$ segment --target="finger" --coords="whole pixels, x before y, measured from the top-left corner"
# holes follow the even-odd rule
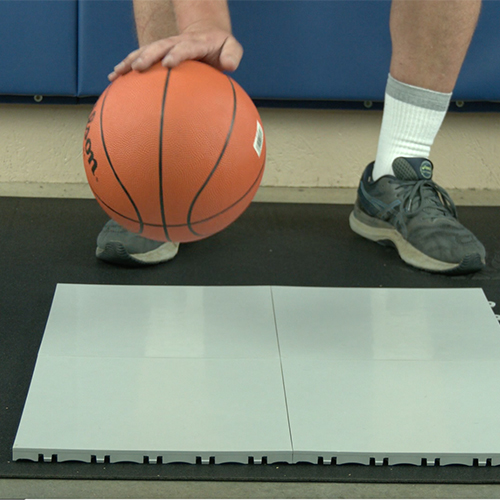
[[[232,36],[229,36],[226,40],[221,50],[219,58],[220,70],[227,71],[231,72],[236,70],[242,58],[243,54],[243,48],[239,42]]]
[[[131,69],[138,71],[145,71],[158,62],[168,54],[176,42],[175,39],[170,38],[168,39],[163,39],[146,46],[140,54],[131,65]]]
[[[107,75],[109,76],[107,77],[110,82],[112,82],[117,79],[119,75],[115,72],[114,71]]]
[[[125,74],[131,71],[133,62],[138,58],[143,50],[143,48],[139,48],[128,55],[125,59],[115,66],[112,72],[108,76],[109,81],[113,81],[120,76]]]
[[[112,73],[107,77],[115,79],[119,76],[124,74],[130,71],[132,64],[140,55],[144,49],[143,48],[139,48],[128,55],[125,59],[115,66]]]
[[[204,59],[207,55],[207,48],[205,42],[198,40],[183,40],[174,45],[168,53],[162,60],[162,64],[166,67],[172,68],[175,67],[185,60],[199,60]]]

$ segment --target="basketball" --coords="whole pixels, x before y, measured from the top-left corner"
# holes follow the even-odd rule
[[[187,61],[172,69],[165,68],[159,63],[145,72],[130,72],[113,81],[98,99],[88,119],[83,142],[83,157],[88,183],[98,203],[109,216],[127,230],[158,241],[188,242],[202,239],[221,231],[237,219],[250,204],[261,182],[266,158],[266,143],[260,116],[252,100],[232,78],[208,65],[197,61]]]

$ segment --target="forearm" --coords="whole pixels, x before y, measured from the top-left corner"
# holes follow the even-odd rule
[[[226,0],[171,0],[173,5],[179,33],[182,33],[186,28],[200,24],[206,23],[231,33],[231,24],[229,11]]]
[[[178,34],[173,5],[171,0],[133,0],[133,4],[135,21],[137,36],[140,47],[148,45],[158,40],[174,36]]]

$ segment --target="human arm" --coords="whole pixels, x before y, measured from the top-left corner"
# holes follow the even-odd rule
[[[154,8],[153,0],[134,0],[134,9],[140,47],[125,58],[108,77],[111,81],[131,70],[144,71],[160,60],[165,67],[175,67],[184,60],[195,59],[208,63],[220,70],[233,71],[237,68],[243,54],[243,49],[237,40],[232,36],[230,16],[226,0],[156,0],[157,12]],[[159,37],[162,27],[170,24],[169,36]]]

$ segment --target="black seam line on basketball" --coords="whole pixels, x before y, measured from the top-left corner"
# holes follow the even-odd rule
[[[235,120],[237,105],[237,101],[236,94],[234,86],[230,77],[226,75],[227,78],[231,86],[233,95],[233,111],[230,125],[228,133],[226,139],[219,157],[216,162],[215,166],[213,168],[205,181],[195,196],[188,210],[187,223],[189,229],[194,235],[198,236],[202,236],[202,234],[197,233],[192,227],[191,219],[194,206],[202,192],[209,182],[211,178],[217,169],[220,163],[227,148],[233,129]]]
[[[137,220],[132,218],[124,215],[116,210],[112,207],[107,204],[90,186],[90,188],[95,198],[101,203],[105,206],[111,211],[120,217],[134,223],[140,224],[141,223]],[[143,223],[143,225],[150,226],[153,224]],[[160,227],[160,224],[156,225]]]
[[[236,201],[232,204],[221,211],[209,217],[191,223],[192,225],[196,225],[201,224],[213,219],[226,212],[242,201],[251,191],[261,176],[265,165],[265,160],[262,165],[256,178],[248,190]],[[91,188],[94,195],[98,200],[108,208],[119,216],[125,219],[135,223],[139,223],[138,221],[130,217],[124,215],[117,211],[111,207],[98,196]],[[172,224],[167,227],[171,228],[179,228],[186,227],[188,223],[183,223],[181,224]],[[143,226],[154,227],[163,227],[163,224],[158,224],[143,222]]]
[[[263,172],[265,160],[262,165],[256,178],[248,190],[237,200],[230,205],[219,212],[209,217],[190,223],[193,225],[201,224],[206,222],[217,217],[226,212],[235,206],[239,203],[251,192],[255,185],[259,180]],[[199,233],[198,236],[203,236],[203,234]],[[172,225],[169,227],[176,227],[178,226]],[[182,224],[185,225],[187,224]]]
[[[167,93],[171,71],[170,67],[167,72],[163,95],[161,113],[160,131],[159,142],[159,185],[160,207],[163,229],[166,237],[168,241],[172,241],[169,236],[166,222],[165,213],[164,199],[163,184],[163,163],[162,159],[163,151],[163,134],[164,118],[166,101]]]
[[[140,227],[139,230],[140,235],[143,231],[143,221],[139,211],[134,201],[117,174],[113,166],[105,143],[103,127],[103,120],[104,108],[107,97],[110,89],[113,84],[111,84],[106,91],[103,100],[100,116],[101,142],[102,141],[104,151],[111,169],[116,179],[127,197],[132,205],[137,216]]]

